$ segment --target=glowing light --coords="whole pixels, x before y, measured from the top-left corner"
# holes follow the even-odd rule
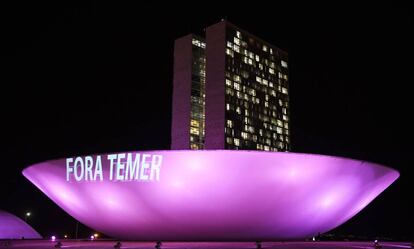
[[[68,235],[64,235],[65,240],[67,237],[68,239]]]
[[[27,212],[26,215],[27,217],[31,216],[31,212]]]
[[[54,241],[56,240],[56,236],[52,235],[54,236],[51,236],[51,240]]]
[[[90,238],[92,240],[96,239],[95,238],[94,235],[91,235]]]
[[[98,238],[99,234],[97,233],[96,232],[93,236],[96,238]]]

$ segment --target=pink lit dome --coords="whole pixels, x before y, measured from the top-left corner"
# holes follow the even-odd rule
[[[14,215],[4,211],[0,210],[0,239],[40,239],[41,237],[32,227],[19,218]]]
[[[148,151],[95,155],[88,157],[54,160],[32,165],[23,171],[24,176],[69,214],[84,224],[98,231],[117,238],[143,240],[266,240],[293,239],[309,237],[326,232],[344,223],[360,211],[399,177],[399,173],[395,170],[378,164],[345,158],[319,155],[278,152],[217,150],[183,151]],[[132,162],[138,155],[136,172],[132,170]],[[101,159],[101,174],[95,170],[100,166],[96,163]]]

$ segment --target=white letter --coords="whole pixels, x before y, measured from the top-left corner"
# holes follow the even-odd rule
[[[95,181],[97,177],[97,176],[99,173],[100,181],[104,180],[103,179],[102,164],[101,160],[101,156],[97,156],[96,160],[96,164],[95,169],[94,176],[93,180]]]
[[[76,181],[78,181],[82,180],[84,173],[84,165],[83,161],[81,157],[76,157],[74,164],[74,173]],[[79,176],[78,174],[78,167],[76,166],[80,166],[81,170],[81,172]]]
[[[114,159],[116,159],[117,155],[115,154],[111,154],[107,156],[107,159],[110,160],[110,180],[113,180],[113,169]]]
[[[73,174],[73,168],[68,164],[73,162],[73,158],[67,158],[66,161],[66,180],[69,181],[69,175],[72,171]]]
[[[162,156],[160,155],[153,155],[151,165],[150,180],[153,180],[154,178],[154,172],[156,175],[156,180],[159,181],[160,172],[160,168],[162,161]]]
[[[128,153],[127,156],[127,160],[125,176],[125,180],[138,180],[139,164],[140,154],[138,153],[136,153],[134,162],[132,164],[132,157],[131,153]],[[135,177],[134,175],[135,173]]]
[[[85,159],[85,180],[88,181],[88,179],[92,180],[92,172],[93,160],[91,156],[86,156]]]
[[[125,158],[125,153],[121,153],[123,154],[118,154],[117,161],[116,179],[117,180],[122,180],[120,181],[124,180],[124,175],[121,175],[121,170],[124,170],[124,164],[120,160]]]
[[[152,156],[148,154],[143,154],[141,165],[140,174],[140,180],[148,180],[148,174],[147,176],[145,170],[149,168],[150,164],[149,165],[146,161],[146,157],[147,158]]]

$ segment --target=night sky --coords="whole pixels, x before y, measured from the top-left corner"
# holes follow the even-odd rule
[[[0,79],[1,123],[0,208],[22,217],[29,210],[33,213],[28,222],[44,236],[67,233],[73,236],[76,222],[21,175],[21,170],[31,164],[51,159],[96,153],[154,149],[169,149],[170,138],[173,53],[174,39],[190,33],[200,33],[204,27],[214,24],[223,18],[289,52],[291,123],[292,151],[350,157],[380,163],[399,170],[401,177],[360,213],[333,232],[337,234],[348,234],[387,237],[402,240],[414,239],[414,205],[410,203],[414,197],[413,123],[414,37],[414,16],[407,6],[378,5],[366,6],[355,5],[331,6],[290,6],[264,1],[211,6],[205,9],[197,5],[168,6],[160,2],[144,8],[138,0],[132,5],[118,3],[114,5],[85,2],[80,4],[70,3],[17,2],[10,5],[0,4],[1,60]],[[92,231],[81,225],[81,235],[85,236]]]

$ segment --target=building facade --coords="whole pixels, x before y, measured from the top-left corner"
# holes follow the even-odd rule
[[[290,151],[289,113],[288,58],[287,53],[226,21],[222,21],[214,25],[207,27],[204,38],[193,35],[188,35],[176,40],[174,50],[173,109],[171,149],[231,149],[275,151]]]

